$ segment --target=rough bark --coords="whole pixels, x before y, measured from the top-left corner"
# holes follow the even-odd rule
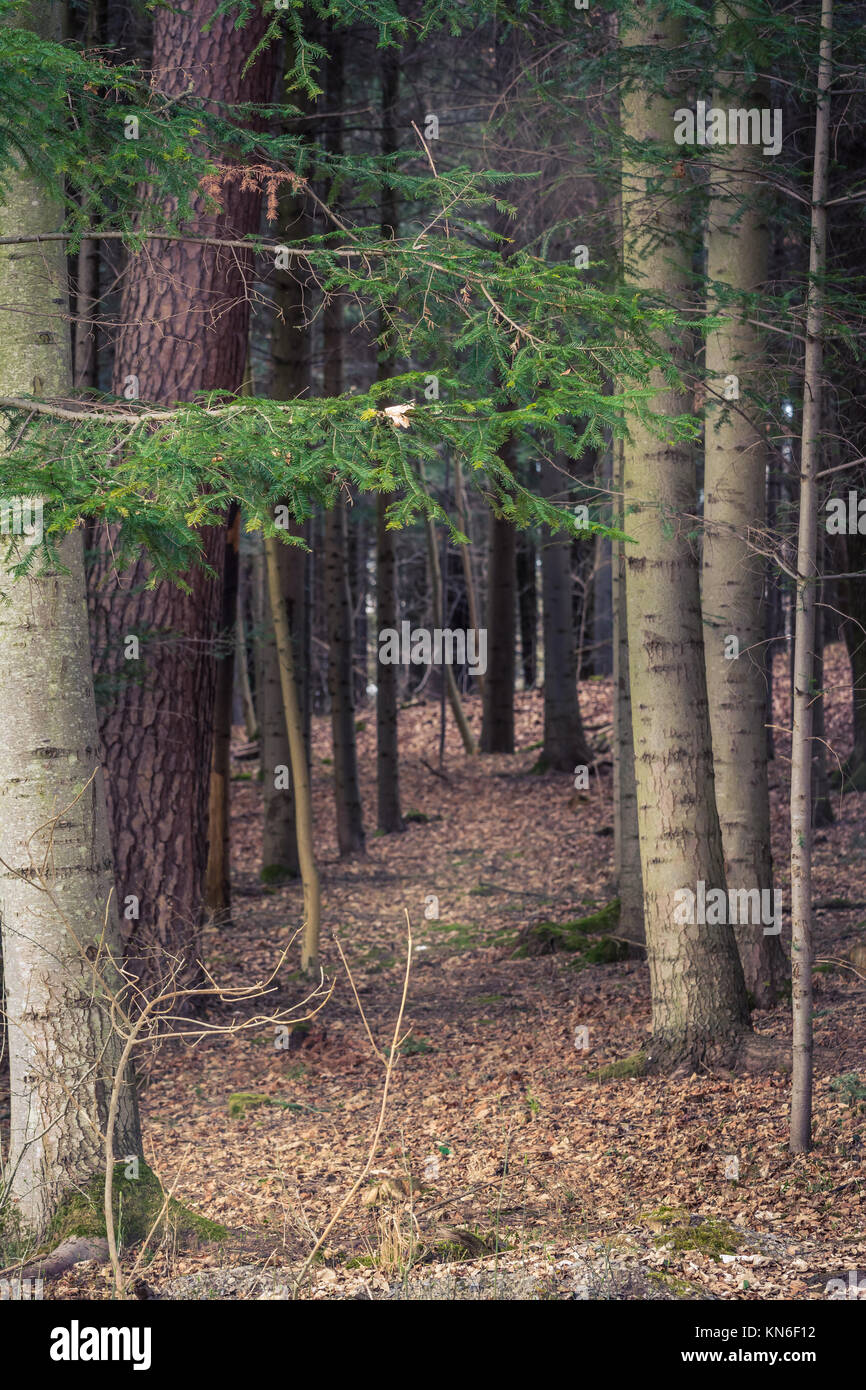
[[[140,919],[131,926],[128,948],[131,966],[148,982],[164,974],[166,952],[175,959],[184,985],[199,980],[201,897],[206,856],[212,712],[215,693],[214,634],[219,620],[221,586],[199,569],[187,576],[191,594],[165,583],[147,592],[148,561],[143,557],[120,576],[115,572],[111,536],[101,527],[95,537],[97,553],[90,577],[91,628],[96,668],[108,697],[100,712],[105,749],[119,897],[134,893],[140,900]],[[121,394],[128,377],[136,376],[141,399],[166,402],[189,399],[201,389],[240,389],[246,355],[250,259],[234,250],[155,240],[128,265],[121,305],[121,329],[115,355],[114,389]],[[213,17],[217,0],[182,0],[175,6],[158,9],[154,20],[153,81],[166,96],[177,96],[193,84],[198,97],[207,104],[269,99],[273,80],[270,61],[261,59],[243,76],[244,61],[268,21],[262,14],[236,32],[230,15],[215,20],[206,34],[202,26]],[[221,215],[197,213],[195,232],[239,235],[259,229],[260,198],[254,191],[241,191],[237,181],[224,189]],[[218,575],[222,574],[225,528],[211,528],[203,537],[207,558]],[[124,660],[125,636],[139,637],[140,660]]]
[[[620,905],[619,930],[627,939],[643,942],[645,938],[642,873],[641,868],[628,655],[624,542],[614,541],[612,551],[613,669],[614,693],[613,777],[614,815],[614,852],[615,874]],[[623,530],[621,495],[622,485],[622,439],[614,440],[614,459],[615,525]]]
[[[104,1165],[104,1128],[120,1045],[110,1017],[112,1000],[123,985],[117,969],[121,947],[103,774],[100,765],[84,584],[82,531],[76,529],[59,544],[60,565],[13,580],[14,556],[0,560],[0,898],[11,1103],[8,1166],[4,1176],[23,1231],[42,1235],[64,1194],[91,1181]],[[72,386],[65,259],[60,247],[6,247],[0,256],[0,379],[4,393],[65,396]],[[3,235],[53,232],[62,218],[62,209],[45,197],[37,180],[9,171],[0,220]],[[114,1145],[119,1154],[141,1154],[135,1087],[130,1075],[122,1085]],[[25,21],[45,38],[61,38],[62,6],[43,3]],[[29,541],[16,541],[18,559]]]
[[[724,325],[707,337],[708,402],[705,447],[705,486],[702,602],[706,667],[716,796],[729,890],[772,888],[766,704],[765,619],[763,608],[766,563],[750,542],[765,526],[767,453],[762,422],[749,393],[761,395],[765,351],[760,330],[734,308],[719,307],[720,287],[753,294],[766,284],[769,233],[765,200],[761,193],[761,154],[745,146],[712,150],[707,235],[708,312],[724,315]],[[734,929],[748,992],[757,1008],[774,1006],[788,973],[780,936],[764,934],[763,925],[737,925]],[[725,382],[736,376],[740,399],[725,400]],[[731,76],[725,74],[714,105],[725,106]],[[767,97],[761,87],[742,104],[765,106]],[[730,638],[737,640],[739,655],[732,659]]]
[[[674,922],[678,890],[725,889],[722,842],[715,800],[703,649],[698,564],[686,519],[694,510],[696,491],[694,461],[689,448],[632,419],[623,452],[623,479],[627,529],[636,542],[625,549],[629,665],[646,931],[652,995],[652,1064],[663,1065],[736,1050],[749,1025],[746,989],[731,926]],[[667,162],[659,165],[625,152],[622,173],[625,277],[634,284],[684,303],[691,281],[690,212],[675,174],[674,111],[686,102],[672,81],[669,96],[633,86],[623,92],[621,111],[624,136],[672,150]],[[624,45],[671,49],[683,41],[682,21],[651,8],[637,15],[623,37]],[[689,393],[668,383],[656,368],[648,378],[655,391],[651,408],[658,414],[678,415],[689,410]]]

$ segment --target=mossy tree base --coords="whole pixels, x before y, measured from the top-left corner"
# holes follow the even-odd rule
[[[129,1160],[121,1160],[114,1165],[113,1192],[113,1212],[118,1247],[127,1247],[142,1242],[156,1225],[154,1236],[170,1233],[178,1237],[202,1241],[221,1241],[229,1236],[226,1228],[197,1214],[171,1196],[168,1201],[158,1177],[142,1159],[137,1159],[136,1177],[129,1175],[132,1165]],[[104,1174],[96,1174],[85,1189],[68,1194],[59,1207],[50,1226],[49,1240],[52,1245],[76,1237],[103,1239],[107,1237],[104,1208]]]

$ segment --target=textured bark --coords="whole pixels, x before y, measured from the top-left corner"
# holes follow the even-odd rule
[[[84,582],[82,532],[76,529],[58,546],[62,566],[15,580],[9,572],[16,559],[0,560],[0,901],[11,1102],[8,1167],[4,1176],[23,1229],[41,1235],[65,1193],[90,1181],[104,1165],[104,1129],[120,1046],[110,1018],[112,999],[122,984],[117,968],[121,947],[92,678]],[[0,381],[4,393],[65,396],[72,386],[65,259],[60,247],[6,247],[0,255]],[[8,170],[0,221],[2,235],[47,233],[58,227],[63,209],[45,198],[37,181]],[[117,1154],[141,1154],[135,1088],[130,1075],[123,1082],[114,1141]],[[30,25],[44,37],[61,38],[62,6],[45,4],[33,8]]]
[[[166,951],[178,962],[183,984],[199,980],[201,897],[206,854],[212,712],[215,692],[214,634],[219,620],[222,587],[198,569],[188,576],[190,595],[164,583],[147,593],[148,562],[144,557],[121,576],[114,569],[111,537],[101,528],[95,538],[97,553],[90,579],[91,626],[96,668],[110,696],[101,712],[119,896],[138,895],[141,913],[128,942],[131,967],[148,982],[164,973]],[[166,402],[190,399],[197,391],[215,388],[240,389],[245,361],[248,319],[247,286],[253,263],[244,254],[212,247],[155,240],[128,267],[121,304],[122,326],[115,356],[114,385],[120,394],[129,375],[137,377],[141,399]],[[154,20],[153,81],[168,96],[178,96],[191,84],[206,104],[269,99],[273,80],[270,62],[260,58],[245,77],[242,64],[268,21],[261,14],[237,32],[230,16],[223,16],[204,34],[201,28],[217,8],[216,0],[181,0],[177,6],[158,9]],[[197,215],[195,232],[239,235],[259,229],[260,198],[234,183],[224,191],[221,215]],[[211,528],[203,537],[209,563],[222,575],[225,528]],[[124,659],[125,635],[138,635],[141,655],[136,663]]]
[[[830,152],[830,87],[832,79],[832,0],[822,0],[821,36],[813,173],[809,276],[804,363],[799,523],[798,536],[790,815],[791,867],[793,1064],[790,1141],[791,1153],[801,1153],[811,1149],[813,1042],[812,1013],[812,741],[813,734],[815,618],[818,581],[817,562],[817,480],[820,451],[824,316],[824,302],[821,281],[826,267],[827,193]]]
[[[637,543],[625,547],[629,663],[641,857],[653,1017],[652,1059],[656,1066],[736,1049],[749,1024],[746,990],[732,929],[727,925],[678,924],[674,920],[677,890],[725,889],[721,836],[715,801],[703,650],[698,564],[686,519],[694,510],[696,491],[693,457],[686,446],[660,437],[635,418],[622,457],[627,530]],[[670,95],[660,95],[635,86],[622,95],[622,126],[625,137],[672,148],[667,166],[624,155],[622,192],[625,276],[634,284],[684,303],[691,282],[690,217],[680,181],[674,177],[674,110],[686,103],[672,83]],[[683,41],[682,22],[650,8],[636,17],[623,39],[624,45],[671,49]],[[657,368],[648,378],[656,393],[651,406],[658,413],[677,415],[689,410],[689,394],[668,385]]]
[[[480,748],[482,753],[514,753],[514,709],[516,586],[516,535],[513,525],[506,519],[497,517],[491,512],[489,520],[488,547],[488,667],[485,680]],[[514,473],[516,465],[514,443],[510,441],[502,447],[503,460]]]
[[[613,669],[614,691],[613,782],[614,810],[614,851],[615,873],[620,904],[619,931],[628,939],[643,942],[645,938],[643,895],[634,757],[631,698],[629,675],[624,542],[615,541],[612,550]],[[616,526],[623,530],[621,497],[622,483],[622,441],[618,439],[613,442],[614,455]]]
[[[214,920],[226,923],[231,914],[230,791],[230,759],[239,560],[240,511],[235,505],[228,524],[219,630],[217,636],[218,652],[213,720],[213,733],[208,812],[208,853],[205,874],[204,903]]]
[[[706,667],[717,806],[722,833],[728,889],[770,889],[772,885],[766,708],[765,619],[763,607],[766,565],[749,543],[764,528],[767,511],[766,482],[767,452],[761,418],[748,393],[762,394],[765,352],[760,331],[734,309],[720,310],[715,284],[746,293],[762,290],[766,281],[769,231],[765,201],[759,189],[763,174],[761,154],[745,146],[712,151],[707,232],[708,313],[723,313],[724,325],[707,337],[706,357],[709,385],[705,449],[705,486],[702,602]],[[757,1008],[774,1006],[788,974],[780,935],[765,935],[762,924],[734,927],[748,992]],[[740,400],[724,400],[725,377],[738,377]],[[766,105],[767,95],[761,87],[741,103],[746,107]],[[727,75],[713,105],[724,107],[731,77]],[[739,641],[739,657],[725,656],[729,637]]]
[[[583,728],[577,693],[577,644],[574,620],[571,538],[568,534],[552,532],[544,528],[542,539],[542,592],[544,647],[544,727],[541,760],[552,769],[571,772],[579,765],[588,765],[592,759]],[[561,471],[545,459],[541,465],[541,488],[543,497],[554,498],[562,491],[563,477]]]

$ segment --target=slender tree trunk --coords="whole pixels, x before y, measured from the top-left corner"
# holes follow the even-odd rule
[[[31,542],[22,537],[11,560],[0,559],[0,906],[11,1102],[7,1182],[13,1208],[25,1233],[43,1234],[64,1195],[87,1185],[104,1167],[104,1129],[121,1044],[111,1019],[112,1002],[121,989],[121,944],[103,774],[100,766],[85,595],[82,532],[77,528],[58,544],[60,565],[16,579],[10,571]],[[0,255],[0,384],[5,395],[67,396],[72,385],[65,256],[59,245],[5,247]],[[9,168],[0,217],[2,235],[50,233],[60,224],[64,210],[47,198],[37,180]],[[135,1087],[130,1074],[122,1088],[113,1148],[118,1155],[141,1155]],[[62,5],[44,2],[16,19],[56,42],[62,37]]]
[[[506,518],[498,518],[491,512],[489,520],[488,565],[488,667],[485,680],[480,748],[482,753],[514,753],[514,709],[516,586],[516,534],[513,526]],[[509,441],[502,448],[503,459],[512,472],[516,471],[516,456],[513,441]]]
[[[555,770],[573,772],[579,764],[588,766],[592,759],[583,728],[577,693],[577,644],[574,621],[571,537],[544,529],[542,540],[542,588],[544,651],[544,737],[541,761]],[[546,460],[542,462],[541,484],[543,497],[555,498],[562,488],[562,473]]]
[[[460,548],[467,599],[467,603],[471,628],[477,633],[480,628],[479,610],[476,585],[473,567],[471,550],[469,544],[462,544]],[[456,456],[454,462],[455,474],[455,507],[459,523],[463,534],[469,537],[469,516],[463,484],[461,462]],[[479,672],[477,677],[478,689],[483,699],[485,684],[485,675]]]
[[[166,954],[181,962],[178,978],[182,986],[201,981],[200,921],[206,856],[212,721],[216,684],[213,638],[219,621],[221,586],[198,568],[187,576],[190,594],[166,583],[148,591],[149,564],[145,556],[119,576],[115,570],[112,536],[101,526],[94,537],[98,554],[90,576],[91,629],[96,670],[112,693],[100,712],[119,896],[137,895],[141,918],[132,924],[127,948],[131,967],[147,982],[164,973]],[[114,390],[135,391],[145,400],[172,402],[215,387],[238,391],[243,379],[248,331],[248,289],[253,259],[234,249],[152,240],[127,268],[120,313],[122,326],[115,355]],[[192,82],[197,97],[207,104],[270,99],[273,73],[266,54],[244,75],[244,60],[270,21],[262,12],[236,31],[232,14],[213,19],[218,0],[179,0],[178,4],[158,9],[154,18],[153,83],[168,99],[186,92]],[[200,212],[194,226],[199,234],[239,235],[259,230],[260,196],[234,182],[223,190],[220,216]],[[207,558],[219,577],[222,573],[226,528],[210,528],[203,537]],[[130,658],[126,638],[138,639],[139,656]]]
[[[268,587],[279,659],[284,711],[289,744],[297,836],[297,847],[304,893],[304,918],[301,967],[308,975],[318,969],[321,911],[320,885],[314,850],[311,788],[301,709],[295,672],[292,638],[282,588],[277,548],[283,544],[274,537],[265,539],[265,547]]]
[[[432,603],[434,626],[443,629],[444,623],[442,596],[442,575],[437,546],[435,526],[428,517],[425,526],[429,572],[429,589]],[[443,682],[466,753],[473,757],[477,752],[477,745],[464,711],[451,664],[443,666]],[[423,465],[419,463],[419,476],[422,487],[426,488]]]
[[[239,557],[240,511],[235,505],[228,524],[224,566],[222,606],[217,644],[218,648],[208,818],[208,855],[205,875],[204,902],[214,921],[224,924],[231,919],[230,757],[234,679],[234,663]]]
[[[766,282],[768,245],[767,212],[760,185],[763,173],[760,154],[746,146],[712,150],[707,233],[708,312],[724,317],[723,326],[708,336],[706,350],[709,390],[705,445],[705,485],[702,601],[705,655],[716,792],[728,890],[772,889],[765,672],[765,620],[762,606],[766,565],[749,540],[764,531],[767,510],[766,487],[767,453],[762,422],[749,395],[763,392],[764,348],[760,331],[739,311],[719,305],[719,285],[745,294],[758,292]],[[766,934],[761,923],[734,926],[748,992],[757,1008],[774,1006],[788,972],[780,935]],[[726,106],[733,76],[724,73],[714,106]],[[761,84],[744,105],[766,106],[766,94]]]
[[[620,905],[619,930],[628,939],[642,942],[645,938],[642,880],[629,673],[624,542],[614,541],[612,553],[612,584],[614,712],[613,761],[614,833],[615,874]],[[623,529],[622,502],[622,440],[616,438],[613,442],[614,461],[615,523],[618,529]]]
[[[804,405],[801,448],[800,497],[797,566],[791,795],[791,866],[793,1061],[790,1148],[793,1153],[807,1152],[811,1146],[812,1077],[813,1055],[812,1028],[812,905],[811,882],[812,829],[812,750],[814,686],[815,608],[818,583],[817,560],[817,473],[820,459],[821,383],[823,364],[824,304],[821,282],[826,263],[826,205],[830,148],[833,0],[823,0],[813,170],[811,231],[804,373]]]
[[[271,607],[266,558],[263,550],[260,558],[259,611],[257,621],[257,687],[259,695],[260,757],[263,796],[262,881],[273,882],[300,875],[294,807],[293,780],[290,775],[291,757],[282,690],[282,678],[275,632],[275,618]],[[286,546],[280,543],[275,559],[279,575],[281,592],[286,597]],[[297,652],[293,642],[294,670],[298,681]]]
[[[381,833],[396,833],[404,830],[400,799],[398,713],[399,667],[394,663],[379,662],[377,666],[376,722],[377,726],[377,826]],[[378,631],[398,628],[398,606],[395,532],[387,527],[388,494],[378,493],[376,499],[376,594]],[[382,132],[381,137],[382,155],[389,156],[396,152],[399,143],[396,123],[399,92],[399,69],[392,50],[384,50],[380,59]],[[397,237],[399,229],[399,214],[396,193],[386,185],[381,192],[380,219],[383,238]],[[386,344],[380,343],[379,380],[387,379],[393,369],[393,357]],[[379,319],[380,339],[388,332],[388,316],[383,310]]]
[[[533,689],[537,678],[537,594],[536,573],[537,551],[533,530],[527,529],[517,535],[516,552],[516,576],[520,635],[521,667],[525,689]]]
[[[639,419],[632,419],[622,458],[627,531],[636,541],[625,549],[629,665],[645,914],[653,1011],[652,1064],[689,1063],[716,1051],[735,1052],[750,1023],[745,985],[731,926],[675,920],[675,909],[688,901],[677,894],[718,889],[725,887],[721,835],[715,801],[703,650],[698,564],[685,519],[694,511],[696,492],[694,462],[688,446],[660,438]],[[659,166],[626,151],[623,161],[624,270],[627,281],[685,303],[691,282],[690,211],[674,169],[674,111],[685,102],[672,83],[669,96],[634,85],[622,95],[622,124],[624,137],[670,149],[669,161]],[[636,16],[623,37],[624,45],[669,51],[684,41],[683,21],[652,8]],[[668,384],[658,368],[648,378],[656,392],[651,409],[668,416],[689,410],[689,393]]]

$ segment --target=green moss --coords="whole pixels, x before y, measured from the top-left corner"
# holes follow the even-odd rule
[[[230,1118],[235,1119],[240,1118],[249,1110],[273,1104],[272,1098],[262,1093],[239,1092],[231,1094],[228,1101],[228,1109]]]
[[[114,1169],[112,1206],[118,1245],[127,1246],[141,1242],[158,1220],[165,1204],[165,1194],[158,1178],[142,1158],[137,1163],[137,1176],[128,1176],[129,1160],[116,1162]],[[95,1174],[85,1188],[70,1193],[61,1204],[52,1221],[49,1234],[49,1246],[75,1236],[94,1238],[106,1236],[104,1208],[104,1174]],[[190,1210],[174,1198],[169,1199],[156,1231],[163,1232],[167,1229],[179,1235],[192,1235],[208,1241],[219,1241],[229,1236],[226,1228]]]
[[[616,1079],[642,1077],[646,1071],[647,1058],[645,1051],[639,1051],[625,1058],[603,1066],[588,1074],[589,1079],[600,1081]]]
[[[522,932],[514,954],[518,959],[563,951],[581,954],[586,964],[603,963],[624,958],[629,950],[627,944],[606,935],[619,922],[620,902],[616,899],[589,916],[563,923],[544,921],[530,925]],[[587,937],[602,935],[602,941],[590,944]]]
[[[696,1224],[672,1225],[654,1238],[654,1245],[659,1246],[670,1246],[678,1252],[699,1251],[718,1261],[723,1254],[734,1254],[742,1241],[735,1229],[726,1221],[716,1218],[708,1218]]]

